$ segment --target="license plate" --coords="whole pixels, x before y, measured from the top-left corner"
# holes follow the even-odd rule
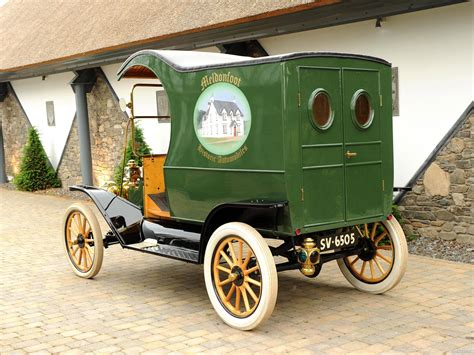
[[[350,247],[357,245],[359,238],[361,237],[359,232],[355,227],[350,229],[339,233],[330,234],[318,237],[316,243],[321,252],[325,251],[329,251],[339,249]]]

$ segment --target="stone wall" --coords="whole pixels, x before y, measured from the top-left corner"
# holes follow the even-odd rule
[[[100,186],[105,182],[113,179],[115,168],[118,163],[123,152],[124,133],[126,125],[124,115],[106,82],[102,75],[99,75],[91,93],[87,94],[91,148],[93,171],[93,185]],[[64,186],[81,183],[82,179],[80,171],[79,148],[79,141],[76,118],[74,121],[66,145],[65,150],[58,169],[58,174],[62,181]]]
[[[454,136],[439,152],[433,162],[419,179],[411,192],[407,193],[400,203],[400,210],[406,222],[404,228],[407,235],[420,235],[425,237],[438,238],[474,244],[474,114],[471,113]]]
[[[24,113],[15,95],[10,90],[4,101],[0,103],[0,124],[2,125],[5,157],[5,168],[7,176],[11,177],[15,175],[19,172],[23,147],[26,144],[28,135],[28,129],[32,126]]]
[[[109,180],[113,180],[115,168],[119,161],[123,153],[124,134],[126,126],[126,122],[125,117],[104,78],[100,74],[91,93],[87,95],[88,103],[91,140],[92,155],[94,179],[94,185],[98,186]]]
[[[66,188],[69,186],[82,183],[82,180],[80,168],[80,160],[79,137],[78,135],[77,120],[75,116],[74,118],[71,129],[64,149],[63,154],[59,163],[57,172],[60,179],[64,188]]]

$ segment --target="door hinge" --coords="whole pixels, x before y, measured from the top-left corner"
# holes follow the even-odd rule
[[[304,188],[301,188],[301,201],[304,201]]]
[[[382,99],[382,95],[378,95],[380,96],[380,107],[382,107],[383,103]]]
[[[298,107],[301,107],[301,95],[299,92],[297,96],[298,102]]]
[[[383,178],[382,183],[382,191],[385,191],[385,183]]]

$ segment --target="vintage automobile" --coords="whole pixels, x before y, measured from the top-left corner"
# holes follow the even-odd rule
[[[117,243],[124,248],[204,265],[205,284],[213,307],[224,322],[237,329],[247,330],[255,328],[271,315],[277,299],[279,271],[298,269],[307,277],[317,277],[323,264],[335,260],[346,279],[357,289],[374,294],[384,293],[398,284],[407,267],[407,248],[404,233],[392,213],[393,181],[393,157],[391,99],[391,65],[382,59],[359,55],[305,52],[259,58],[251,58],[213,53],[155,50],[145,50],[136,53],[125,61],[118,73],[119,78],[158,78],[168,97],[170,117],[154,116],[172,122],[168,154],[143,156],[143,177],[131,161],[127,198],[99,188],[79,185],[70,187],[89,195],[111,229],[103,236],[94,213],[84,204],[72,204],[65,214],[63,240],[72,269],[80,277],[93,278],[101,268],[104,248]],[[132,91],[130,124],[133,129],[135,117]],[[151,87],[155,84],[139,84],[134,87]]]

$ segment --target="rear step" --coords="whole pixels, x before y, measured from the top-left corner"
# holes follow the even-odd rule
[[[124,248],[139,251],[146,253],[162,256],[194,263],[199,263],[199,255],[198,251],[170,245],[157,244],[155,245],[148,245],[140,247],[124,245]]]

